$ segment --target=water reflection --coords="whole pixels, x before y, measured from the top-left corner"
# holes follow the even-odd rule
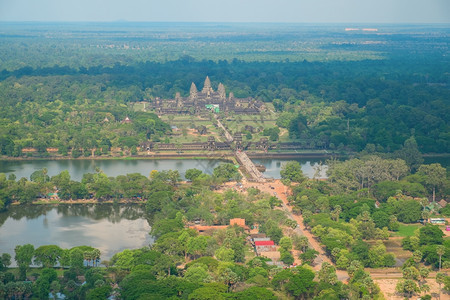
[[[128,248],[139,248],[153,243],[152,237],[148,234],[151,229],[146,219],[143,207],[136,205],[114,205],[110,204],[88,205],[78,205],[42,206],[11,206],[7,212],[0,213],[0,252],[6,252],[14,256],[14,246],[30,243],[37,247],[42,245],[55,244],[64,248],[69,248],[80,245],[88,245],[100,249],[102,253],[102,259],[109,259],[115,253]]]
[[[313,178],[316,172],[316,170],[323,161],[323,159],[313,159],[309,158],[307,159],[251,159],[254,163],[263,165],[266,167],[266,171],[264,172],[264,176],[273,178],[277,179],[281,178],[280,173],[282,167],[286,162],[294,160],[299,162],[302,168],[303,173],[309,178]],[[321,170],[318,174],[318,178],[327,178],[326,174],[327,166],[324,164],[322,164]]]
[[[173,159],[150,160],[142,159],[136,160],[47,160],[25,161],[0,161],[0,173],[4,173],[9,174],[14,173],[19,178],[24,177],[28,178],[35,171],[43,168],[47,168],[49,176],[54,176],[67,169],[73,180],[81,181],[84,173],[94,173],[97,168],[101,169],[106,175],[111,176],[125,175],[131,173],[139,173],[147,177],[152,170],[178,170],[183,178],[187,169],[196,168],[207,174],[212,174],[213,169],[225,161],[221,160],[207,159],[185,159],[181,160]],[[280,178],[280,171],[283,163],[293,159],[252,159],[256,163],[266,165],[267,170],[265,175],[274,178]],[[320,161],[320,159],[309,159],[296,159],[302,166],[304,172],[308,177],[313,177],[315,170],[313,169]],[[326,169],[322,172],[320,177],[326,177],[325,172]]]
[[[225,161],[224,160],[178,159],[163,159],[159,160],[139,159],[137,160],[44,160],[22,161],[0,161],[0,173],[10,174],[14,173],[19,180],[22,176],[28,178],[35,171],[43,168],[47,168],[49,176],[54,176],[67,169],[73,180],[80,181],[85,173],[94,173],[97,168],[101,169],[106,175],[115,177],[119,175],[125,175],[131,173],[139,173],[147,177],[152,170],[178,170],[183,177],[187,169],[196,168],[207,174],[211,174],[213,169]]]

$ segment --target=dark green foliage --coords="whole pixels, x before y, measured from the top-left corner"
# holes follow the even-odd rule
[[[213,176],[216,178],[218,178],[223,181],[228,181],[232,179],[236,174],[238,174],[237,168],[233,164],[229,163],[225,163],[227,164],[222,164],[215,168],[214,168],[213,172]]]
[[[147,293],[152,294],[154,291],[154,286],[156,282],[156,277],[149,272],[143,271],[136,271],[125,277],[120,284],[122,290],[121,294],[123,298],[128,299],[137,299],[143,294]]]
[[[194,168],[195,169],[190,169],[186,170],[185,174],[185,178],[191,181],[195,180],[198,177],[202,174],[202,171],[199,170]]]
[[[404,160],[412,170],[417,170],[417,169],[423,162],[423,158],[418,148],[418,146],[415,138],[413,137],[408,138],[410,139],[405,140],[403,147],[398,151],[394,155],[399,158]]]
[[[50,291],[50,285],[53,281],[57,279],[57,274],[55,270],[50,268],[46,268],[42,270],[41,274],[37,280],[35,285],[36,289],[36,294],[38,295],[39,299],[47,299]]]
[[[420,245],[430,245],[439,244],[439,245],[443,243],[443,238],[444,234],[441,229],[437,226],[428,224],[420,229],[419,234]]]
[[[9,266],[11,263],[11,255],[7,253],[3,253],[0,257],[0,271],[6,270]]]
[[[37,248],[34,252],[34,263],[36,264],[40,264],[45,267],[51,267],[57,264],[62,254],[62,249],[59,247],[55,245],[45,245]]]
[[[210,283],[208,284],[204,284],[204,286],[199,288],[195,290],[189,295],[188,299],[191,300],[221,300],[226,299],[226,297],[225,293],[227,290],[227,286],[217,283]]]
[[[294,258],[292,254],[288,251],[281,251],[281,255],[280,260],[287,265],[292,265],[294,262]]]
[[[319,252],[313,249],[309,248],[305,251],[306,252],[300,254],[299,258],[301,259],[303,264],[305,264],[312,265]]]
[[[380,201],[386,201],[389,197],[394,196],[398,193],[399,190],[403,192],[403,194],[413,197],[423,197],[426,193],[425,189],[422,184],[418,183],[412,183],[405,181],[383,181],[374,185],[373,195]]]
[[[354,253],[359,261],[365,266],[369,266],[369,245],[365,242],[361,240],[359,240],[353,245],[352,249],[352,253]]]
[[[415,200],[404,200],[406,201],[402,201],[401,208],[399,206],[399,210],[397,216],[397,217],[400,222],[409,223],[414,223],[421,219],[421,214],[422,208],[419,202]]]
[[[161,211],[164,206],[168,205],[171,199],[171,193],[164,191],[157,191],[159,192],[151,193],[149,196],[146,205],[146,209],[149,214],[153,214],[156,212]]]
[[[102,286],[98,287],[88,291],[86,295],[86,299],[89,300],[103,300],[109,297],[109,296],[112,291],[112,290],[111,286],[107,285]]]
[[[379,228],[388,227],[390,220],[390,215],[385,212],[381,210],[377,210],[372,214],[372,218],[377,228]]]
[[[97,281],[103,281],[104,279],[104,271],[100,269],[96,268],[91,268],[87,270],[85,274],[86,284],[89,288],[93,288],[95,285]]]
[[[30,244],[27,244],[23,245],[17,245],[14,250],[15,250],[15,256],[14,258],[17,263],[19,267],[20,273],[20,278],[23,280],[27,279],[26,278],[26,272],[32,262],[32,259],[34,255],[34,246]]]
[[[277,298],[272,291],[269,291],[268,289],[261,287],[251,287],[243,291],[230,295],[229,299],[249,300],[258,299],[276,300]]]
[[[152,227],[151,234],[156,237],[159,237],[174,230],[179,230],[183,228],[183,224],[180,219],[162,219],[155,222]]]
[[[265,128],[262,134],[264,136],[269,136],[270,141],[277,141],[279,138],[280,129],[278,127],[275,127],[271,128]]]
[[[450,216],[450,205],[447,204],[445,207],[440,210],[440,213],[445,216],[448,217]]]
[[[280,289],[284,290],[291,295],[295,297],[306,296],[313,292],[313,287],[317,284],[313,280],[315,276],[314,272],[308,269],[301,267],[297,267],[293,269],[287,269],[280,272],[276,274],[272,280],[272,284],[275,289]]]
[[[309,133],[309,129],[307,125],[307,121],[305,115],[304,117],[302,113],[299,113],[296,118],[295,118],[290,121],[288,129],[289,129],[289,133],[290,137],[294,139],[298,139],[302,137],[307,135]]]
[[[285,163],[282,167],[280,173],[282,181],[291,182],[296,182],[300,183],[304,181],[306,178],[303,173],[301,169],[301,165],[296,161],[292,161]]]

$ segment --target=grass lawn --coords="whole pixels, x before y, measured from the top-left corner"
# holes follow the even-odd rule
[[[399,236],[403,237],[412,236],[414,235],[414,231],[419,228],[423,226],[424,225],[418,224],[409,225],[405,224],[401,224],[398,231],[394,233],[394,236]]]

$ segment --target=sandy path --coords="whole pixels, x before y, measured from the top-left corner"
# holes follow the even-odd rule
[[[320,270],[322,263],[326,262],[333,264],[317,240],[305,227],[303,223],[303,216],[292,214],[292,208],[289,204],[287,198],[291,191],[279,181],[281,180],[275,180],[274,182],[262,183],[258,183],[248,182],[244,179],[242,183],[244,188],[252,187],[257,188],[262,191],[278,197],[283,203],[282,208],[286,213],[288,217],[294,220],[298,223],[298,227],[293,232],[307,237],[311,248],[315,249],[319,254],[314,263],[315,263],[314,270]],[[373,269],[367,268],[366,271],[369,272],[375,283],[377,283],[386,299],[391,300],[400,300],[405,298],[395,293],[395,287],[398,281],[402,276],[401,270],[397,268],[379,269]],[[435,281],[436,272],[431,272],[426,283],[432,288],[430,292],[436,299],[439,292],[439,288]],[[349,279],[348,272],[341,270],[337,270],[337,276],[340,281],[345,282]],[[293,251],[295,258],[295,263],[298,264],[302,262],[298,259],[298,251]],[[450,299],[449,295],[441,294],[441,299]],[[412,298],[413,299],[419,298],[421,296],[417,295]]]
[[[282,208],[286,213],[289,218],[296,221],[298,225],[294,232],[299,235],[303,235],[307,237],[309,242],[310,247],[319,252],[319,254],[314,262],[314,270],[320,270],[321,266],[323,262],[327,262],[334,265],[328,256],[326,255],[324,250],[316,239],[305,227],[303,223],[303,217],[300,215],[296,215],[292,213],[292,207],[288,205],[288,200],[287,198],[290,193],[289,189],[279,180],[274,180],[273,182],[265,183],[261,183],[247,182],[244,178],[243,183],[244,188],[252,187],[257,188],[263,192],[265,192],[275,196],[282,200]],[[349,277],[346,271],[337,270],[337,276],[340,281],[347,281]],[[298,254],[294,252],[295,258],[295,263],[299,264],[301,261],[297,258]]]

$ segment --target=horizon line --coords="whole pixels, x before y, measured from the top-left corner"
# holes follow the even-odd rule
[[[368,24],[375,25],[373,24],[382,25],[450,25],[450,22],[380,22],[356,22],[352,21],[346,22],[298,22],[266,21],[264,22],[260,21],[256,22],[252,21],[134,21],[124,20],[102,21],[85,21],[81,20],[73,21],[61,21],[56,20],[52,21],[34,20],[0,20],[0,23],[40,23],[49,24],[53,23],[82,24],[112,24],[110,23],[119,24],[121,23],[126,24],[140,23],[157,24],[166,24],[170,23],[181,24],[303,24],[326,25],[333,25],[337,24],[341,25],[348,24]]]

